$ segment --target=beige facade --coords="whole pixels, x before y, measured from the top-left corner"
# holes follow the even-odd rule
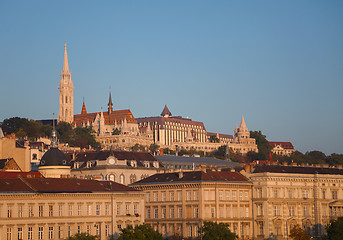
[[[271,152],[274,154],[284,156],[290,156],[293,152],[294,154],[295,150],[291,142],[269,142],[269,145],[272,147]]]
[[[6,192],[0,191],[0,239],[31,239],[35,240],[40,239],[64,239],[77,233],[83,232],[95,235],[101,235],[101,239],[109,239],[109,235],[117,235],[121,229],[129,225],[138,225],[143,223],[144,219],[144,193],[137,191],[127,191],[119,190],[115,191],[79,192],[76,191],[72,193],[65,192],[48,193],[55,190],[51,185],[51,188],[39,193],[33,191],[29,192],[16,193],[14,187],[12,193],[6,190]],[[6,184],[3,178],[0,184]],[[11,184],[11,180],[5,180]]]
[[[145,222],[151,225],[165,236],[178,235],[185,238],[197,236],[203,221],[213,221],[227,223],[232,231],[236,232],[240,237],[251,238],[253,233],[252,228],[251,182],[236,172],[183,172],[177,173],[157,174],[133,184],[129,185],[146,193]],[[234,180],[233,175],[237,180]]]
[[[71,176],[84,179],[106,180],[115,182],[126,185],[130,184],[155,174],[164,170],[164,169],[160,161],[149,153],[137,152],[115,151],[101,151],[97,152],[81,152],[75,155],[71,161],[72,167]]]
[[[332,218],[336,218],[343,215],[343,169],[313,167],[289,166],[275,166],[255,166],[255,170],[247,174],[253,182],[253,206],[255,230],[257,239],[264,239],[271,236],[277,237],[277,239],[287,239],[291,229],[296,223],[301,226],[313,236],[320,236],[326,233],[324,229]]]
[[[14,134],[10,135],[8,135],[4,137],[0,138],[0,159],[8,159],[13,158],[20,168],[23,171],[28,172],[26,171],[31,171],[30,158],[30,152],[28,142],[23,142],[25,143],[21,146],[17,145],[16,143],[16,139]]]

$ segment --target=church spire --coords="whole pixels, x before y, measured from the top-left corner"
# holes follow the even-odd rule
[[[110,88],[109,97],[108,108],[108,112],[110,115],[113,110],[113,105],[111,97],[111,90]]]
[[[161,114],[162,117],[171,117],[172,115],[167,106],[166,104]]]
[[[87,114],[87,112],[84,99],[83,100],[83,104],[81,112],[82,115]]]
[[[64,56],[63,71],[65,73],[69,73],[68,57],[67,54],[67,45],[65,42],[64,49],[65,47]]]
[[[241,132],[247,132],[248,130],[248,129],[245,122],[244,117],[243,115],[242,118],[239,130]]]

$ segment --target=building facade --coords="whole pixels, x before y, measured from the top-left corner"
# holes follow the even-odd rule
[[[91,179],[112,181],[127,185],[157,173],[163,171],[163,165],[159,160],[149,153],[139,152],[113,151],[97,151],[95,152],[90,151],[86,152],[81,152],[71,155],[72,160],[70,162],[72,168],[70,176],[85,179]]]
[[[134,188],[146,192],[145,223],[151,225],[165,236],[169,236],[178,235],[184,238],[198,236],[199,231],[203,221],[210,221],[221,222],[229,224],[231,230],[241,237],[250,238],[253,236],[252,220],[251,189],[252,183],[245,177],[237,172],[196,171],[192,172],[186,172],[159,174],[154,175],[130,185]]]
[[[253,206],[255,230],[257,239],[264,239],[268,237],[277,237],[277,239],[287,239],[291,229],[294,225],[298,224],[304,228],[307,232],[313,236],[322,236],[325,232],[325,227],[331,220],[343,215],[343,168],[338,168],[303,166],[260,165],[256,165],[247,175],[253,183]]]
[[[295,151],[294,147],[291,142],[271,142],[270,140],[269,145],[272,147],[271,152],[278,155],[285,156],[289,156],[293,153],[295,152]]]
[[[108,239],[112,235],[116,236],[120,231],[120,229],[130,225],[138,225],[143,223],[144,219],[144,194],[131,188],[112,182],[104,182],[76,179],[53,179],[31,178],[0,178],[0,239],[27,239],[31,240],[44,239],[65,239],[73,234],[84,232],[93,235],[101,236],[101,239]]]

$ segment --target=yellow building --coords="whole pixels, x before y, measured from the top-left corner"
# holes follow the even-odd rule
[[[130,185],[134,188],[146,192],[145,222],[151,225],[165,236],[179,235],[182,237],[193,237],[197,236],[203,221],[211,221],[227,223],[232,231],[236,232],[239,236],[252,237],[252,216],[251,189],[252,183],[245,177],[237,172],[199,171],[187,172],[156,174],[147,178]]]
[[[291,229],[296,223],[301,226],[313,236],[320,236],[325,234],[324,227],[328,224],[331,219],[343,216],[343,168],[330,168],[327,166],[303,166],[257,165],[251,171],[247,171],[246,176],[250,178],[253,183],[253,206],[255,230],[257,239],[264,239],[271,236],[277,237],[277,239],[287,239]]]
[[[109,236],[118,234],[121,228],[131,225],[138,225],[143,223],[144,219],[144,200],[145,194],[129,187],[114,182],[74,179],[64,179],[52,178],[48,179],[38,178],[0,178],[0,239],[14,240],[15,239],[26,239],[33,240],[42,239],[46,240],[51,239],[64,239],[74,234],[84,232],[93,235],[101,235],[101,239],[109,239]]]

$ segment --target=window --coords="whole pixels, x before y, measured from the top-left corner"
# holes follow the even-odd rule
[[[163,202],[166,201],[166,192],[162,192],[161,195],[162,200]]]
[[[180,191],[177,192],[178,197],[178,201],[182,201],[182,192]]]
[[[239,195],[239,200],[242,201],[243,199],[243,192],[241,190],[239,193],[240,197]]]
[[[78,216],[81,216],[81,206],[82,205],[78,204],[78,208],[77,213],[78,211]]]
[[[23,239],[23,228],[22,227],[18,227],[18,239]]]
[[[43,215],[43,205],[39,205],[38,210],[39,208],[38,212],[40,213],[38,213],[39,217],[42,217]]]
[[[33,217],[33,205],[29,205],[29,214],[28,212],[29,217]]]
[[[236,218],[237,218],[237,207],[233,207],[233,217]]]
[[[13,217],[12,214],[12,207],[10,206],[8,206],[7,215],[8,218],[12,218]]]
[[[276,189],[273,190],[274,196],[274,198],[278,198],[278,190]]]
[[[154,211],[154,218],[158,218],[158,208],[155,208]]]
[[[162,209],[162,218],[166,218],[166,209],[164,206]]]
[[[49,205],[49,216],[53,216],[53,205]]]
[[[33,238],[33,228],[32,227],[28,227],[28,240],[32,240]]]
[[[53,227],[49,227],[49,239],[53,239]],[[79,233],[79,232],[78,231],[78,233]]]
[[[249,217],[249,208],[247,206],[245,209],[245,217]]]
[[[332,192],[332,199],[337,199],[337,192],[338,191],[334,190]]]
[[[209,192],[207,191],[204,192],[204,197],[206,201],[209,200]]]
[[[121,215],[121,204],[118,204],[117,207],[117,216]]]
[[[303,206],[303,216],[307,217],[308,215],[309,217],[309,207],[307,206]]]
[[[226,208],[226,217],[229,218],[231,217],[230,212],[230,208],[228,205]]]
[[[191,191],[187,191],[186,193],[187,199],[187,201],[190,201],[191,199]]]
[[[101,207],[98,203],[96,206],[96,215],[99,216],[100,215]]]
[[[289,206],[289,216],[295,216],[295,210],[294,206]]]
[[[79,224],[77,227],[77,233],[80,234],[81,232],[81,226]]]
[[[194,197],[194,200],[198,200],[198,191],[194,191],[194,195],[193,193]]]
[[[288,196],[289,198],[293,198],[293,190],[291,189],[289,190],[288,191]]]
[[[199,216],[199,211],[198,207],[194,207],[194,218],[198,218]]]
[[[138,204],[134,204],[134,214],[137,215],[138,213]]]
[[[109,233],[110,227],[107,223],[105,226],[105,236],[109,237],[110,231]]]
[[[24,206],[20,205],[18,207],[18,217],[22,217],[23,216],[22,212],[23,214],[23,207]],[[20,239],[20,238],[19,237],[19,239]]]
[[[12,228],[7,228],[7,240],[12,240]]]
[[[135,181],[136,183],[136,175],[135,174],[131,174],[130,177],[130,184],[134,183]]]
[[[211,217],[214,218],[215,216],[215,208],[213,207],[211,207]]]
[[[244,200],[248,200],[248,192],[245,192],[244,195]]]
[[[219,200],[223,200],[223,191],[219,191]]]
[[[100,230],[99,232],[100,228],[99,224],[96,224],[94,225],[96,230],[96,235],[99,236],[100,234]]]
[[[121,184],[125,184],[125,177],[122,173],[120,176],[120,182]]]
[[[87,225],[87,229],[86,232],[87,234],[91,234],[91,226],[89,225]]]
[[[182,218],[182,207],[179,207],[178,210],[178,218]]]
[[[234,190],[232,193],[232,200],[236,201],[237,200],[236,197],[236,192]]]
[[[42,227],[38,227],[38,239],[41,239],[39,240],[43,239],[43,232],[44,228]]]
[[[257,188],[257,198],[262,198],[262,188]]]
[[[210,200],[215,200],[215,191],[210,191]]]
[[[222,218],[224,217],[224,211],[223,207],[220,207],[219,210],[219,217]]]
[[[172,192],[174,191],[170,192],[170,201],[174,201],[174,192]]]
[[[226,191],[226,200],[230,200],[230,192],[228,191]]]
[[[126,215],[130,215],[130,205],[128,204],[125,205]]]
[[[87,206],[87,215],[90,216],[91,214],[91,210],[92,206],[90,204],[88,205]]]
[[[151,217],[151,212],[150,208],[147,208],[147,219],[150,219]]]
[[[150,199],[150,193],[147,193],[146,197],[147,195],[147,202],[150,202],[151,197]]]
[[[62,216],[62,205],[59,205],[59,216]]]
[[[153,198],[154,202],[157,202],[158,200],[158,192],[154,192],[153,194]]]
[[[257,214],[258,216],[262,216],[263,214],[263,206],[264,205],[260,204],[255,205],[257,206]]]
[[[309,197],[309,195],[308,190],[303,190],[302,193],[304,199],[308,199]]]
[[[324,190],[322,190],[322,199],[326,199],[326,191]]]
[[[259,222],[258,225],[258,231],[259,235],[263,235],[263,222]]]
[[[69,205],[68,207],[69,211],[67,212],[69,212],[69,216],[72,216],[73,214],[72,215],[73,211],[73,205]]]
[[[110,207],[107,203],[105,206],[105,215],[110,215],[110,210],[109,212]]]
[[[116,226],[118,227],[116,228],[121,229],[122,228],[120,224]]]
[[[62,226],[58,226],[58,237],[59,239],[63,238],[63,233],[61,227]]]
[[[280,214],[280,206],[279,205],[275,205],[273,211],[273,215],[275,216],[279,216]]]

